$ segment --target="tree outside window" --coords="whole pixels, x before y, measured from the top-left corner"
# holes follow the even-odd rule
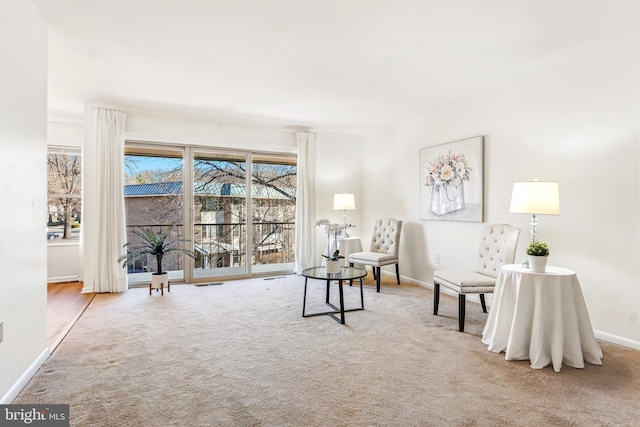
[[[60,239],[65,240],[79,240],[80,225],[82,220],[81,215],[81,155],[64,149],[63,153],[49,153],[47,158],[48,178],[48,201],[47,224],[47,239],[52,240]]]

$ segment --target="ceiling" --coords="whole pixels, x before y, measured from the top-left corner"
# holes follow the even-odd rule
[[[594,55],[611,46],[637,36],[639,1],[631,0],[369,0],[32,0],[49,24],[49,115],[81,117],[84,101],[109,101],[137,107],[240,120],[252,120],[350,133],[364,133],[444,107],[471,96],[479,96],[496,87],[522,81],[584,55]]]

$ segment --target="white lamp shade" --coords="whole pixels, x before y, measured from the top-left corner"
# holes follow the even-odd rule
[[[334,194],[333,210],[355,210],[355,199],[353,193],[344,193],[340,194]]]
[[[554,182],[548,182],[533,181],[529,182],[514,182],[509,213],[516,213],[539,214],[554,215],[559,215],[560,211],[559,202],[559,190],[558,183]]]

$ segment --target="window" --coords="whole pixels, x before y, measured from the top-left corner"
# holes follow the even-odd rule
[[[141,142],[130,142],[125,147],[125,205],[128,231],[137,225],[153,229],[174,223],[177,237],[185,239],[185,246],[197,253],[194,261],[177,254],[174,260],[166,260],[162,263],[170,275],[171,280],[204,281],[216,278],[291,271],[293,267],[294,251],[297,170],[296,157],[288,154],[250,152],[199,147],[159,145]],[[128,267],[129,284],[148,283],[150,272],[154,270],[153,258]],[[126,241],[136,241],[130,232]]]
[[[81,212],[81,157],[79,148],[50,147],[47,159],[48,184],[47,240],[51,241],[65,241],[79,240],[80,228],[82,219]]]
[[[126,147],[124,160],[125,178],[124,190],[127,236],[127,243],[136,242],[138,238],[134,232],[137,227],[157,232],[166,230],[168,226],[174,225],[170,239],[184,240],[184,224],[183,151],[179,149],[173,150],[160,147],[132,145]],[[128,265],[128,283],[134,286],[149,283],[152,272],[157,270],[156,258],[150,254],[133,264]],[[169,272],[170,281],[183,281],[184,256],[179,253],[170,253],[163,260],[163,269]]]
[[[202,211],[220,211],[224,210],[224,204],[222,199],[218,197],[213,198],[211,197],[205,197],[207,198],[202,198]]]

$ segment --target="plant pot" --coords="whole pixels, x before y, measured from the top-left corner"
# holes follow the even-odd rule
[[[154,289],[163,289],[163,288],[168,286],[169,278],[169,277],[168,273],[164,273],[160,275],[153,273],[151,276],[151,288]]]
[[[326,263],[326,273],[329,274],[333,274],[340,273],[341,271],[341,262],[338,260],[327,260]]]
[[[529,255],[528,257],[529,263],[529,267],[532,272],[541,273],[546,273],[547,256],[535,256]]]

